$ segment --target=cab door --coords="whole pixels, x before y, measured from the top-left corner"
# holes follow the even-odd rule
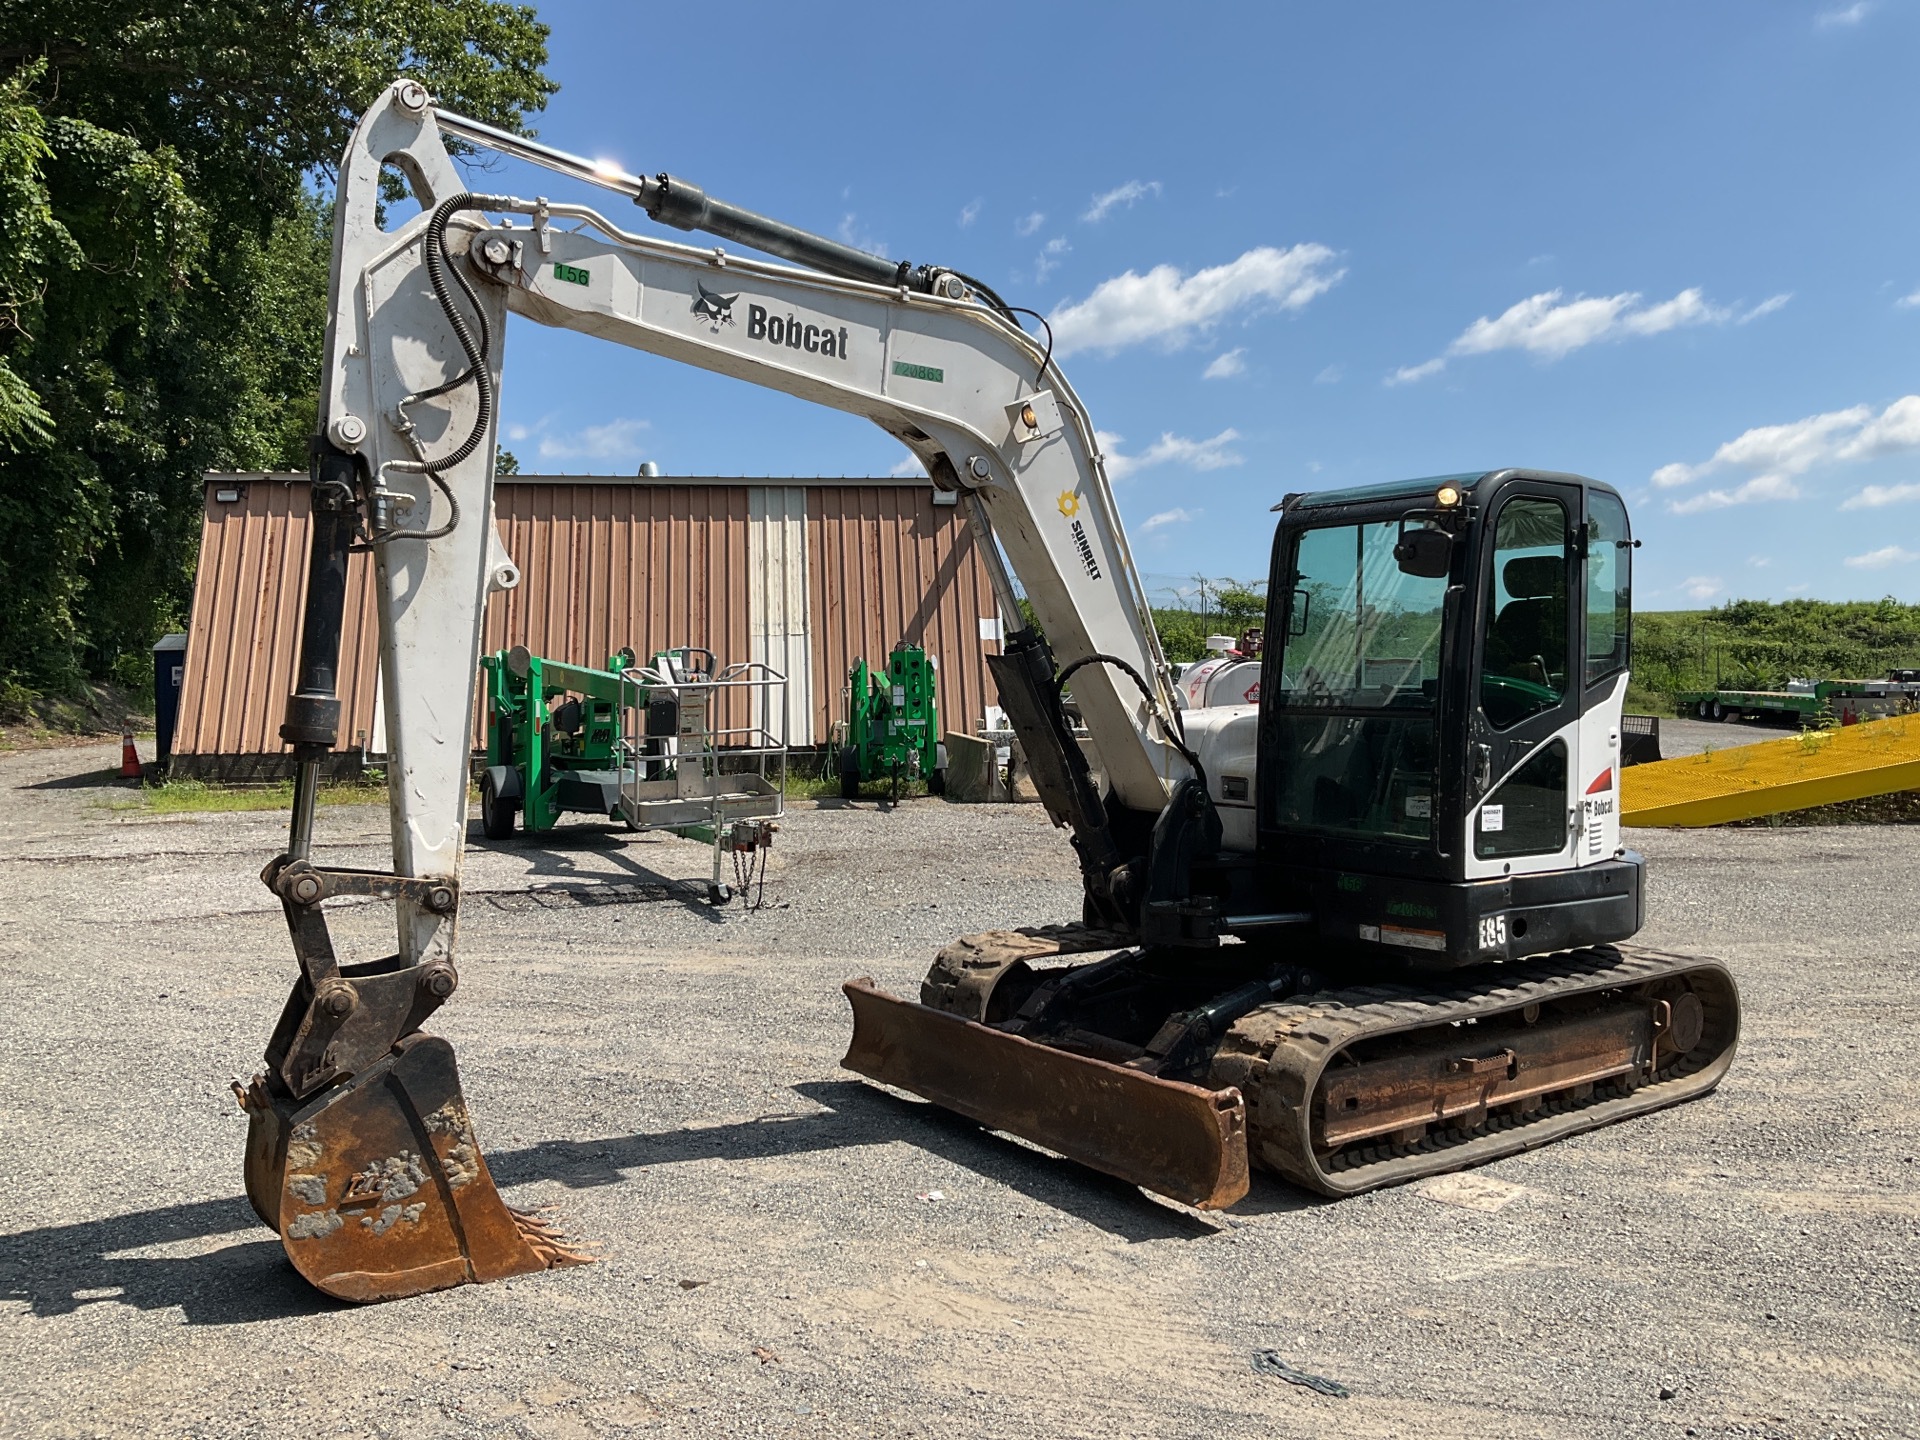
[[[1582,705],[1584,610],[1577,542],[1584,520],[1581,486],[1522,478],[1505,485],[1493,496],[1479,535],[1478,594],[1469,705],[1464,855],[1466,879],[1560,870],[1573,863]]]

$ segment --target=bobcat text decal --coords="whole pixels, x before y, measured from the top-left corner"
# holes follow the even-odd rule
[[[848,331],[844,326],[836,330],[802,322],[792,314],[770,316],[764,306],[749,304],[747,338],[768,343],[844,359],[847,353]]]

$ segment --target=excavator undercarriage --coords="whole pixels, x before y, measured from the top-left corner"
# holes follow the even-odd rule
[[[1077,965],[1038,962],[1111,949],[1115,935],[1074,926],[968,935],[939,953],[915,1006],[857,980],[845,987],[856,1021],[846,1067],[1203,1210],[1231,1205],[1246,1193],[1253,1164],[1327,1196],[1347,1195],[1496,1159],[1709,1092],[1730,1064],[1738,1028],[1738,992],[1720,962],[1626,946],[1601,946],[1502,966],[1332,988],[1265,945],[1224,945],[1200,964],[1192,950],[1123,949]]]

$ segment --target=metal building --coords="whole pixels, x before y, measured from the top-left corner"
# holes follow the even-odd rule
[[[846,675],[856,657],[876,662],[900,639],[926,647],[940,663],[938,701],[943,728],[976,732],[994,697],[984,658],[998,650],[1001,623],[985,571],[961,514],[922,478],[831,478],[764,481],[719,477],[520,476],[499,479],[494,507],[502,541],[522,571],[520,586],[490,598],[485,622],[485,650],[523,644],[538,655],[597,664],[626,644],[641,654],[684,644],[708,646],[722,662],[757,659],[788,675],[789,745],[825,744],[842,713]],[[175,773],[243,777],[281,775],[291,768],[277,732],[293,673],[304,596],[310,512],[305,475],[209,473],[203,529],[174,750]],[[340,769],[351,769],[375,737],[376,670],[370,564],[358,554],[352,558],[342,658]]]

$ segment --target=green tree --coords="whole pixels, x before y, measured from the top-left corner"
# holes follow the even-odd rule
[[[137,676],[153,636],[182,622],[198,537],[202,470],[303,466],[315,415],[329,243],[324,190],[357,116],[397,74],[416,75],[447,105],[513,130],[554,90],[542,73],[547,32],[528,7],[488,0],[0,0],[0,616],[0,681],[72,689],[85,674]]]

